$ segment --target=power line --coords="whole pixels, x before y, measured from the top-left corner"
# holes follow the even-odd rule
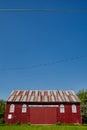
[[[50,65],[61,64],[59,63],[64,63],[72,61],[75,61],[83,58],[87,58],[87,56],[76,56],[78,57],[73,57],[61,60],[59,60],[55,61],[42,64],[36,64],[32,65],[29,67],[22,67],[8,68],[0,68],[0,71],[13,71],[20,70],[18,71],[29,70],[35,68],[45,67]]]
[[[76,13],[83,12],[81,13],[87,12],[87,10],[57,10],[43,9],[0,9],[0,12],[31,12],[29,13],[34,12],[47,12],[52,13],[50,12],[57,13],[61,13],[65,12]]]

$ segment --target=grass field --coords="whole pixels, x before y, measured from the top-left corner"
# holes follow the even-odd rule
[[[45,126],[41,125],[30,125],[32,126],[26,125],[2,125],[4,126],[0,126],[0,130],[87,130],[87,126],[76,126],[70,125],[72,126],[66,125],[46,125],[48,126],[44,125]]]

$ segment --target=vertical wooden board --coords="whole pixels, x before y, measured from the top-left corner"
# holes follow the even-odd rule
[[[55,124],[57,121],[57,117],[56,108],[52,108],[48,107],[49,108],[37,107],[31,107],[30,110],[30,123],[35,124]]]

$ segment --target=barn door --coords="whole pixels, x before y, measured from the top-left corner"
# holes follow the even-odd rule
[[[58,108],[50,107],[43,107],[45,108],[41,107],[31,107],[30,110],[30,123],[35,124],[56,124],[57,120],[57,112],[56,109]]]

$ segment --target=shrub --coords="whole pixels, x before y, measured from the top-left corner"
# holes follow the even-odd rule
[[[16,122],[15,126],[16,125],[20,125],[20,122]]]
[[[1,118],[0,119],[0,124],[4,124],[4,117],[3,117]]]
[[[30,126],[32,124],[29,122],[26,124]]]
[[[63,125],[59,122],[57,122],[56,125]]]

